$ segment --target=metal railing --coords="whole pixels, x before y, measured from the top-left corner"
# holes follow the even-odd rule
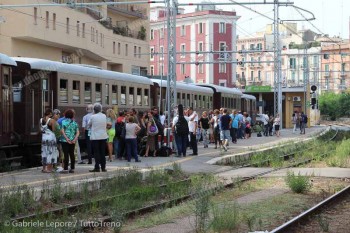
[[[119,12],[121,13],[128,14],[128,15],[144,19],[148,19],[147,14],[147,9],[139,6],[130,2],[132,4],[115,5],[114,6],[110,5],[109,4],[108,9],[114,10]],[[104,2],[116,2],[113,0],[104,0]]]

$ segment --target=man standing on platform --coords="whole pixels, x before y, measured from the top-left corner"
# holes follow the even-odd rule
[[[189,155],[194,155],[192,156],[198,155],[198,147],[196,138],[196,134],[198,125],[198,116],[196,112],[194,112],[192,107],[189,107],[188,110],[188,114],[190,119],[188,125],[189,125],[190,139],[190,144],[193,150],[193,153]]]
[[[86,109],[87,113],[83,118],[82,124],[83,132],[85,136],[86,147],[86,151],[88,158],[88,164],[92,164],[92,148],[90,138],[90,128],[88,125],[88,123],[92,115],[93,109],[93,105],[91,104],[89,105],[88,105]]]
[[[220,138],[222,142],[222,146],[225,151],[227,151],[227,147],[228,141],[230,138],[230,131],[232,119],[231,118],[227,113],[227,108],[223,109],[223,114],[220,119],[221,125]]]

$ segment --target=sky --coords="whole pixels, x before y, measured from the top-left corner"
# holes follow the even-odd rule
[[[335,36],[339,36],[345,39],[349,39],[350,0],[280,0],[280,2],[294,2],[294,5],[312,12],[316,19],[309,22],[298,22],[298,29],[310,29],[318,33],[327,34],[331,37]],[[226,11],[235,10],[240,18],[237,22],[237,34],[242,37],[253,36],[256,31],[264,31],[266,24],[273,23],[272,21],[239,5],[219,5],[216,9],[225,9]],[[289,7],[282,6],[279,8],[280,12],[280,19],[285,20],[292,20],[305,19],[294,7],[289,6]],[[261,4],[257,5],[244,5],[273,19],[273,5],[264,5]],[[263,3],[264,0],[237,0],[238,3],[257,2]],[[202,0],[178,0],[179,3],[200,2]],[[205,1],[214,3],[221,2],[230,2],[230,0],[205,0]],[[191,7],[185,6],[185,13],[193,11],[195,7]],[[308,12],[299,11],[307,18],[311,18],[312,16]],[[266,0],[268,2],[273,2],[273,0]]]

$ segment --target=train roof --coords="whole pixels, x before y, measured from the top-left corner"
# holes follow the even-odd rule
[[[241,98],[247,99],[256,100],[256,97],[252,95],[247,94],[243,94]]]
[[[209,88],[198,86],[194,87],[194,85],[189,84],[182,82],[176,82],[176,88],[180,90],[195,91],[196,91],[207,94],[213,94],[213,90]],[[167,80],[152,79],[151,78],[152,82],[156,83],[160,86],[162,87],[166,87],[167,85]]]
[[[15,60],[8,56],[4,54],[0,53],[0,64],[15,66],[17,66],[17,64]]]
[[[241,95],[243,94],[239,89],[235,88],[230,88],[217,85],[211,84],[200,84],[196,83],[196,84],[193,85],[199,86],[212,88],[212,89],[216,91],[214,92],[219,92],[228,94],[232,94]]]
[[[14,57],[13,59],[18,62],[23,62],[29,64],[32,69],[38,70],[55,71],[62,73],[81,75],[99,78],[114,79],[112,80],[126,81],[144,84],[151,85],[153,84],[148,78],[141,76],[123,73],[112,71],[98,69],[79,65],[76,65],[58,62],[47,60],[34,58]]]

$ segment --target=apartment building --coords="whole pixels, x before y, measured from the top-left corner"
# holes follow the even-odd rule
[[[236,85],[243,89],[248,85],[271,85],[271,78],[267,79],[268,75],[264,73],[266,68],[271,65],[267,61],[268,54],[265,52],[266,48],[266,40],[265,36],[251,38],[239,38],[237,41],[237,46],[238,54],[237,59],[242,63],[237,66],[237,71],[236,78],[237,76],[237,81]]]
[[[235,41],[231,40],[236,37],[236,31],[235,24],[239,17],[233,12],[229,11],[215,10],[215,7],[197,9],[197,12],[188,13],[184,13],[183,9],[179,9],[179,13],[177,16],[176,40],[177,62],[181,63],[176,65],[176,70],[177,80],[182,81],[186,77],[190,77],[195,83],[209,83],[218,85],[231,87],[235,85],[234,77],[236,65],[229,61],[235,60],[236,54],[232,54],[227,52],[236,48]],[[167,42],[166,15],[165,9],[161,7],[151,8],[150,41],[150,66],[149,73],[151,76],[158,75],[167,75]]]
[[[330,91],[338,93],[349,91],[350,85],[350,45],[347,41],[347,43],[341,43],[323,46],[322,49],[321,72],[320,83],[320,87],[321,91]]]
[[[76,8],[65,6],[42,6],[0,9],[0,16],[5,19],[0,24],[0,52],[13,56],[30,57],[61,61],[68,63],[78,63],[96,66],[106,69],[121,72],[146,75],[149,64],[148,56],[140,55],[149,52],[148,36],[145,36],[149,30],[149,4],[134,4],[130,1],[123,0],[129,4],[106,6],[94,6]],[[15,1],[9,0],[0,0],[0,4],[30,4],[65,3],[70,1],[64,0],[19,0]],[[98,2],[95,0],[78,0],[77,3],[84,2]],[[105,2],[113,2],[113,0],[106,0]]]

